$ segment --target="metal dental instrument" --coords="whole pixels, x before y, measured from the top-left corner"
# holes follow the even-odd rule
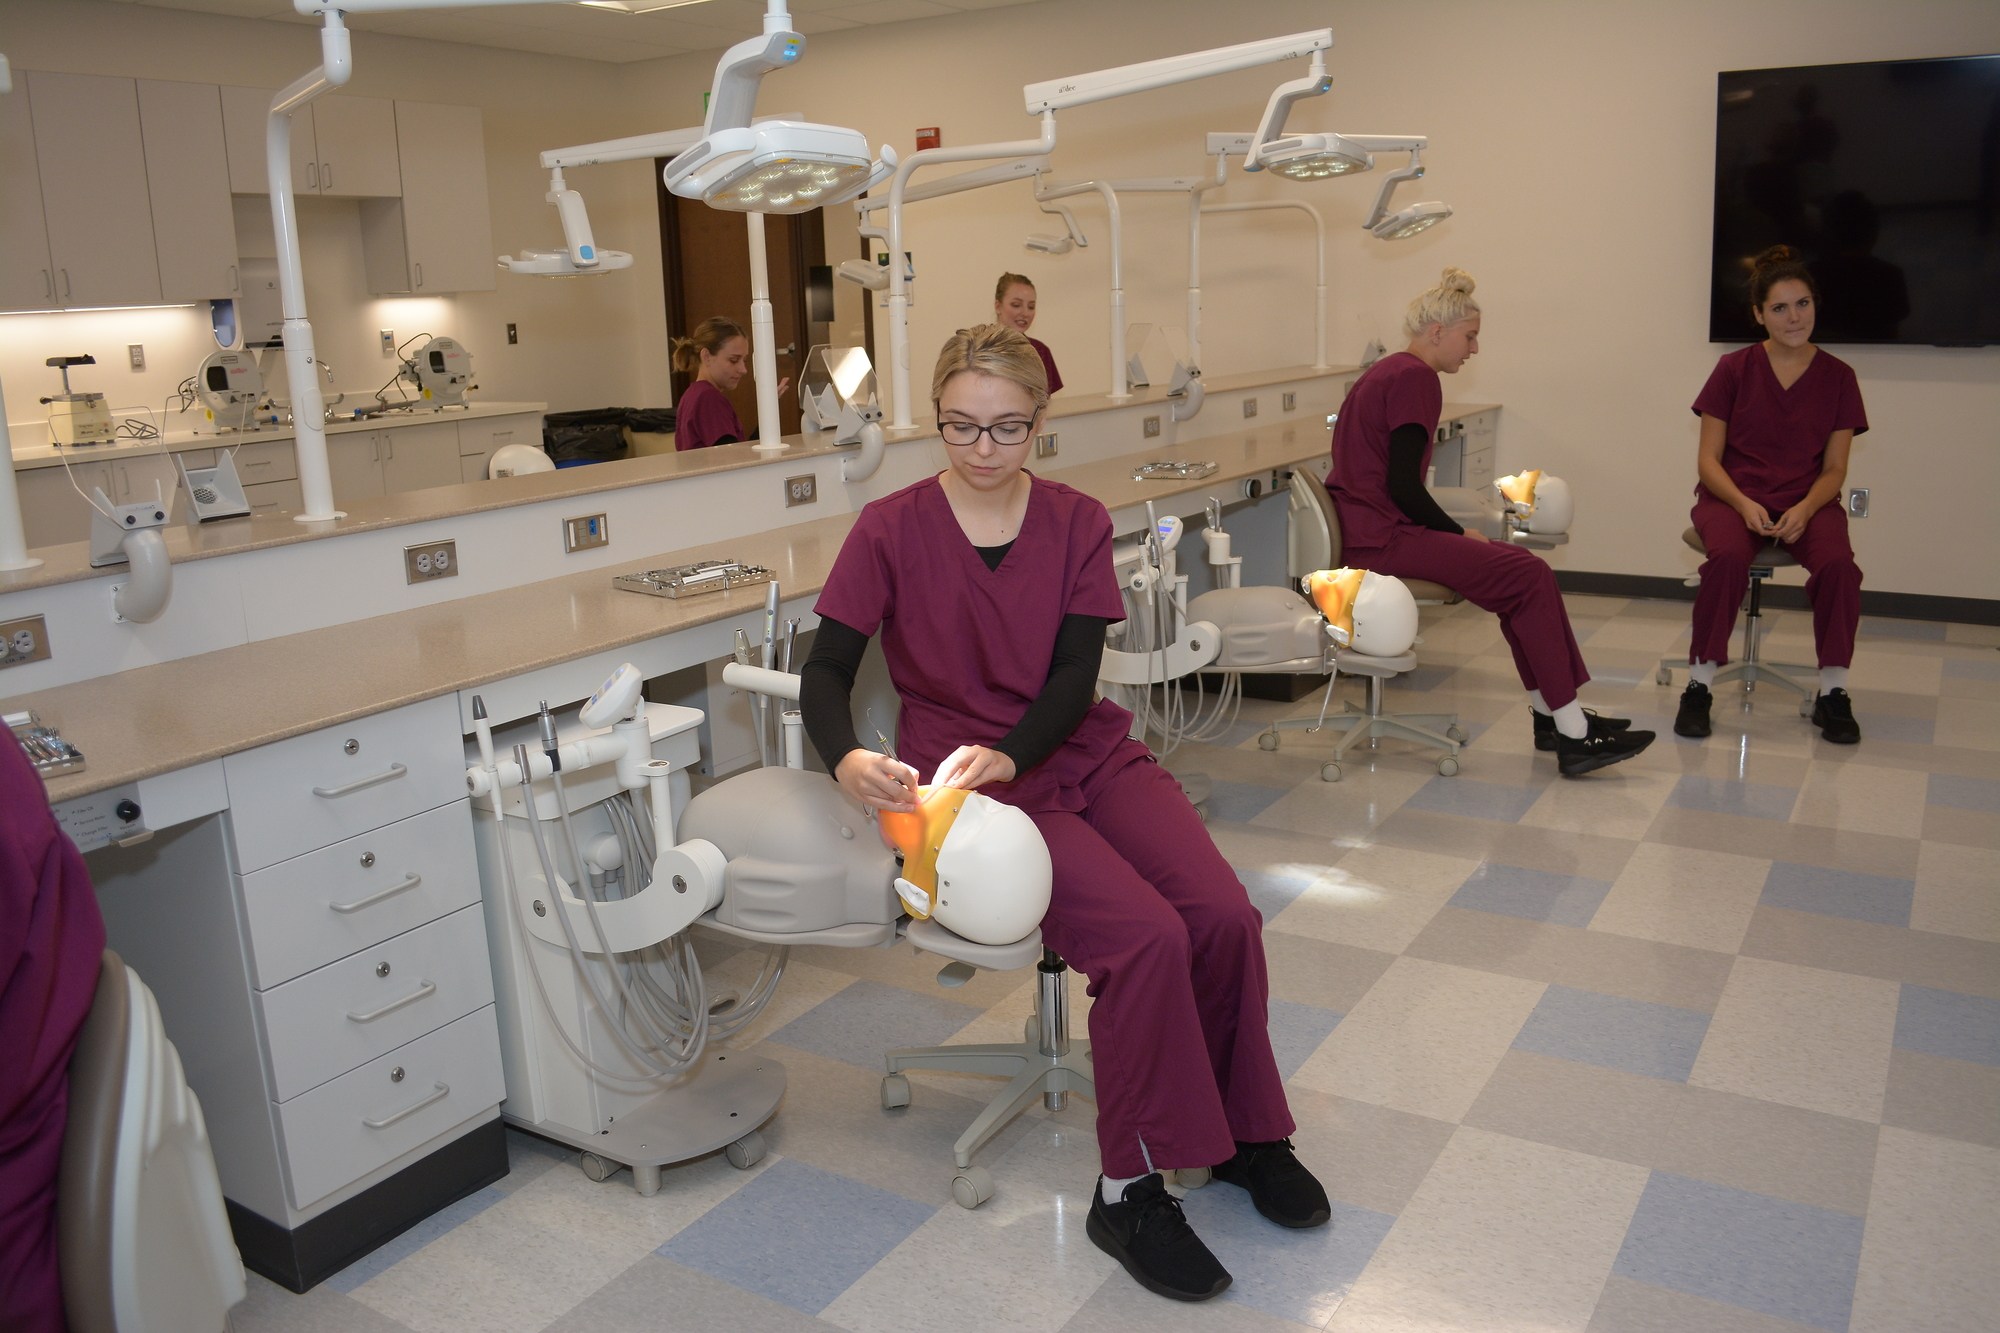
[[[785,621],[785,629],[779,669],[790,674],[794,669],[796,640],[800,623],[800,618],[790,618]]]

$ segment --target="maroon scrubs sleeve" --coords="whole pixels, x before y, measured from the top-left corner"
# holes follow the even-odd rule
[[[746,438],[744,427],[726,396],[715,386],[704,380],[697,380],[683,395],[676,414],[675,441],[677,452],[709,447],[729,439],[741,441]]]

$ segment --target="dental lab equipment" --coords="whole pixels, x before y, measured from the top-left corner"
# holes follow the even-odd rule
[[[614,587],[653,596],[675,598],[723,591],[730,588],[772,582],[774,575],[769,569],[725,559],[717,559],[614,576]]]
[[[403,363],[403,376],[418,387],[422,400],[436,407],[465,406],[467,389],[478,387],[472,383],[473,368],[471,355],[457,340],[439,335],[431,338]]]
[[[40,402],[48,407],[48,419],[51,442],[58,448],[107,443],[115,436],[112,418],[105,394],[91,391],[73,391],[69,379],[69,369],[74,366],[97,364],[93,355],[48,357],[45,364],[60,371],[63,387],[62,393],[41,398]]]
[[[866,480],[878,470],[887,444],[873,369],[865,350],[857,347],[840,348],[823,345],[811,349],[800,375],[799,394],[803,430],[833,430],[835,446],[858,445],[859,453],[842,459],[842,479],[852,481]]]
[[[263,419],[258,410],[265,397],[264,379],[256,358],[251,352],[222,350],[211,353],[202,361],[193,378],[194,393],[219,433],[260,430]]]
[[[251,509],[234,462],[234,449],[221,452],[215,465],[207,468],[188,468],[183,454],[175,453],[174,461],[182,486],[189,498],[189,515],[196,524],[215,520],[248,515]]]
[[[44,724],[34,711],[5,714],[3,720],[37,771],[44,778],[57,774],[82,771],[86,767],[84,755],[72,744],[62,737],[55,727]]]
[[[1143,741],[1157,733],[1156,753],[1167,756],[1184,740],[1209,740],[1231,721],[1222,714],[1230,699],[1220,694],[1212,707],[1203,705],[1199,692],[1192,706],[1185,700],[1180,682],[1215,660],[1222,641],[1214,624],[1188,618],[1187,577],[1179,572],[1175,552],[1185,527],[1178,515],[1158,516],[1154,502],[1147,501],[1148,529],[1137,541],[1114,545],[1114,568],[1125,604],[1126,620],[1110,628],[1099,676],[1105,693],[1133,713],[1132,737]],[[1206,791],[1190,791],[1191,800],[1205,799]]]
[[[1131,474],[1134,480],[1193,480],[1209,476],[1219,470],[1219,464],[1211,460],[1160,460],[1135,467]]]
[[[164,490],[156,481],[154,500],[114,505],[102,487],[93,487],[89,500],[91,507],[90,563],[93,568],[125,563],[130,567],[130,580],[113,586],[113,609],[115,621],[148,623],[160,616],[171,594],[171,567],[161,531],[169,514]]]

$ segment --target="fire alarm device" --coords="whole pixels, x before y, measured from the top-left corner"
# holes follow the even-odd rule
[[[942,143],[941,132],[941,127],[919,127],[916,131],[916,146],[918,150],[933,149],[941,147]]]

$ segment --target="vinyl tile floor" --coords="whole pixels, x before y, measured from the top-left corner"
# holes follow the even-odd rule
[[[1455,778],[1400,741],[1352,752],[1337,784],[1320,780],[1330,737],[1286,729],[1276,753],[1258,747],[1263,724],[1318,708],[1251,701],[1214,742],[1179,746],[1168,767],[1209,779],[1208,826],[1265,916],[1274,1046],[1292,1098],[1298,1149],[1335,1201],[1332,1225],[1300,1234],[1270,1226],[1228,1185],[1191,1190],[1185,1211],[1236,1279],[1217,1302],[1186,1308],[1145,1293],[1088,1242],[1082,1225],[1097,1167],[1092,1102],[1076,1095],[1060,1113],[1036,1105],[979,1154],[998,1192],[975,1212],[952,1203],[951,1142],[999,1085],[980,1076],[916,1073],[908,1109],[881,1108],[881,1050],[905,1042],[1014,1040],[1033,1002],[1033,973],[984,974],[949,990],[913,951],[804,949],[747,1044],[783,1062],[790,1080],[760,1163],[739,1172],[719,1156],[668,1169],[658,1195],[641,1199],[623,1174],[592,1184],[567,1149],[510,1128],[513,1171],[299,1297],[255,1277],[234,1329],[432,1333],[692,1329],[1353,1330],[1607,1333],[1993,1330],[2000,1301],[2000,669],[2000,630],[1867,618],[1854,673],[1859,746],[1826,745],[1778,691],[1718,693],[1714,736],[1697,743],[1670,734],[1679,687],[1655,684],[1655,664],[1688,642],[1685,605],[1578,596],[1570,608],[1595,680],[1584,702],[1662,733],[1641,758],[1573,783],[1533,749],[1529,719],[1493,618],[1463,606],[1428,619],[1418,674],[1388,687],[1391,708],[1456,711],[1473,738]],[[1776,614],[1766,657],[1811,661],[1809,616]],[[717,975],[747,974],[755,955],[703,946]],[[1080,1036],[1089,1002],[1075,978],[1069,993]]]

